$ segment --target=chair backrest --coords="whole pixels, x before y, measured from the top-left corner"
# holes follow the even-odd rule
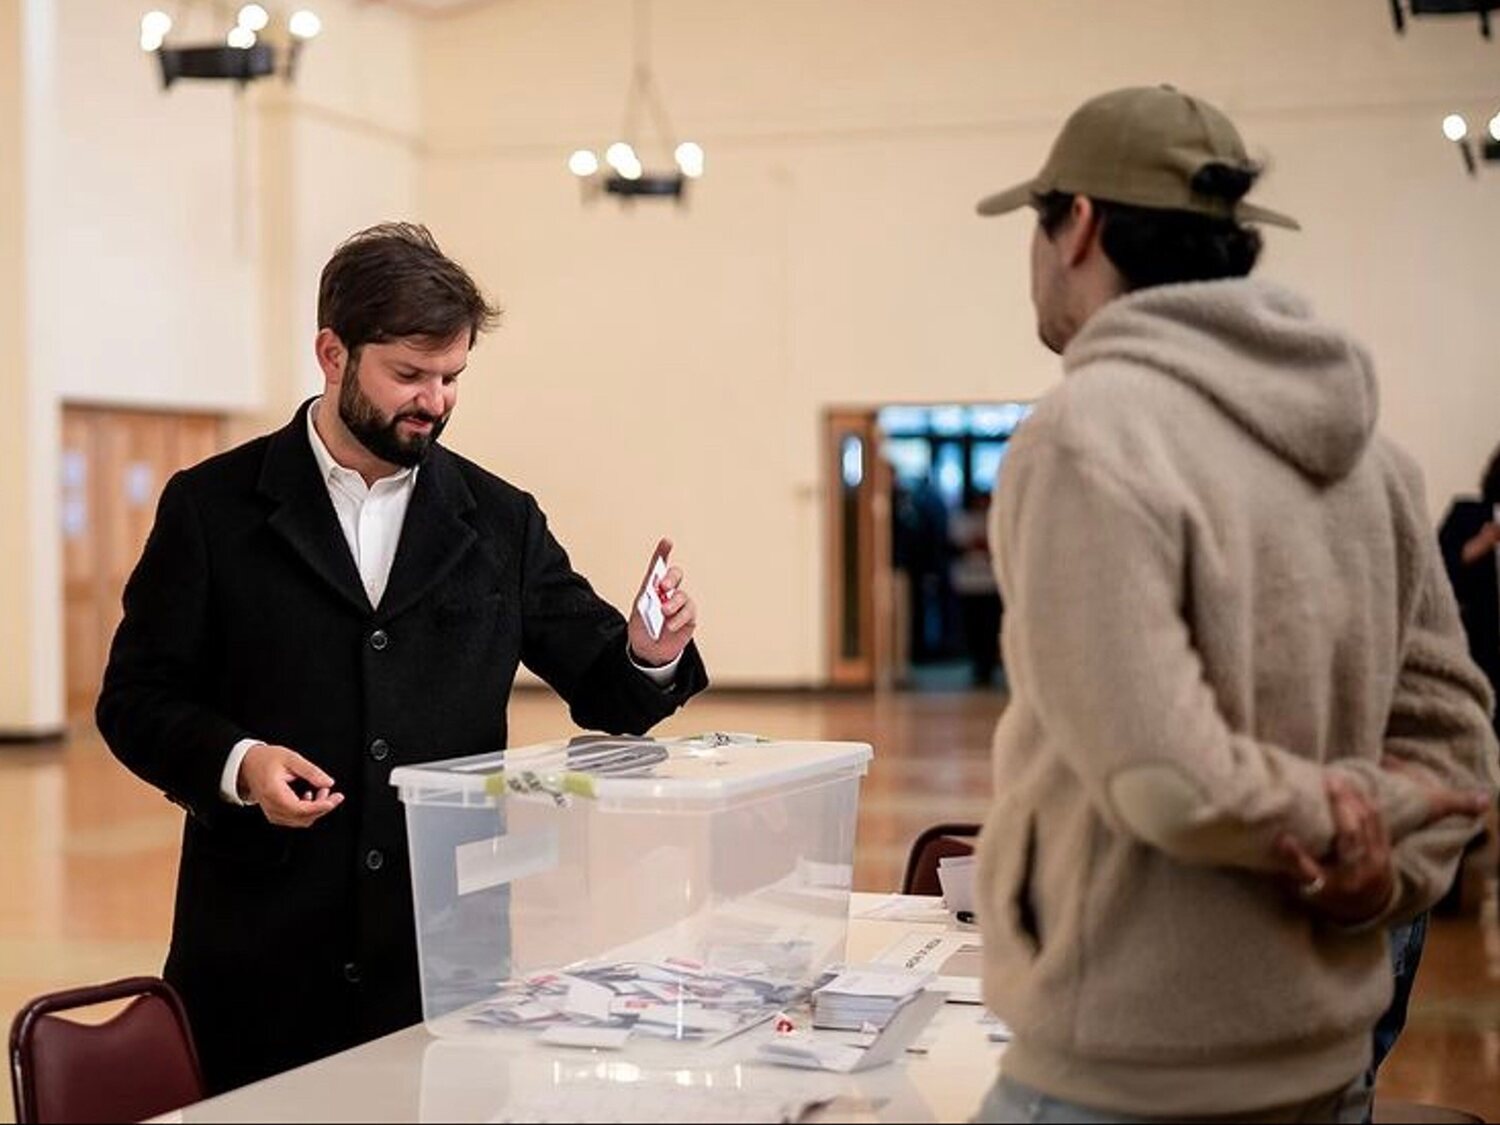
[[[181,1107],[204,1098],[203,1080],[186,1015],[179,997],[165,981],[152,977],[137,977],[45,995],[34,999],[17,1013],[11,1027],[10,1050],[16,1120],[20,1125],[102,1121],[136,1121]],[[62,1017],[57,1013],[134,997],[126,1008],[103,1023],[87,1024]]]
[[[942,893],[938,877],[939,861],[944,857],[971,855],[974,850],[973,838],[979,833],[981,825],[969,823],[951,823],[936,825],[924,830],[914,842],[910,850],[902,887],[902,894],[935,895]]]

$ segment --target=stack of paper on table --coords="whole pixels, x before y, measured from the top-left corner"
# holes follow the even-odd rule
[[[819,1028],[858,1030],[867,1027],[883,1028],[902,1007],[916,998],[936,975],[930,972],[911,972],[880,965],[847,969],[813,992],[813,1026]]]

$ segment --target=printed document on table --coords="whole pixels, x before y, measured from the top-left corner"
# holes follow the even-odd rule
[[[932,987],[947,993],[949,1002],[981,1004],[982,940],[979,932],[946,932],[913,931],[899,939],[874,958],[876,963],[911,972],[931,972],[937,975]]]

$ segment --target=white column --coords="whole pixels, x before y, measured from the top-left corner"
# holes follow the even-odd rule
[[[45,235],[50,143],[48,125],[55,114],[53,28],[54,0],[0,0],[0,136],[7,139],[0,161],[0,341],[4,341],[4,358],[0,360],[0,399],[9,418],[0,431],[0,738],[41,738],[60,732],[64,720],[62,682],[60,533],[58,522],[59,419],[53,379],[46,365],[47,335],[63,314],[46,306],[50,272],[41,249]]]

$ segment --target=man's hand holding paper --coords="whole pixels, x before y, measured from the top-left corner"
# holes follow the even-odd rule
[[[696,604],[683,586],[684,574],[681,568],[668,563],[674,545],[670,539],[661,539],[657,546],[630,615],[628,626],[629,648],[636,662],[649,667],[659,667],[670,664],[680,656],[692,639],[696,626]]]

